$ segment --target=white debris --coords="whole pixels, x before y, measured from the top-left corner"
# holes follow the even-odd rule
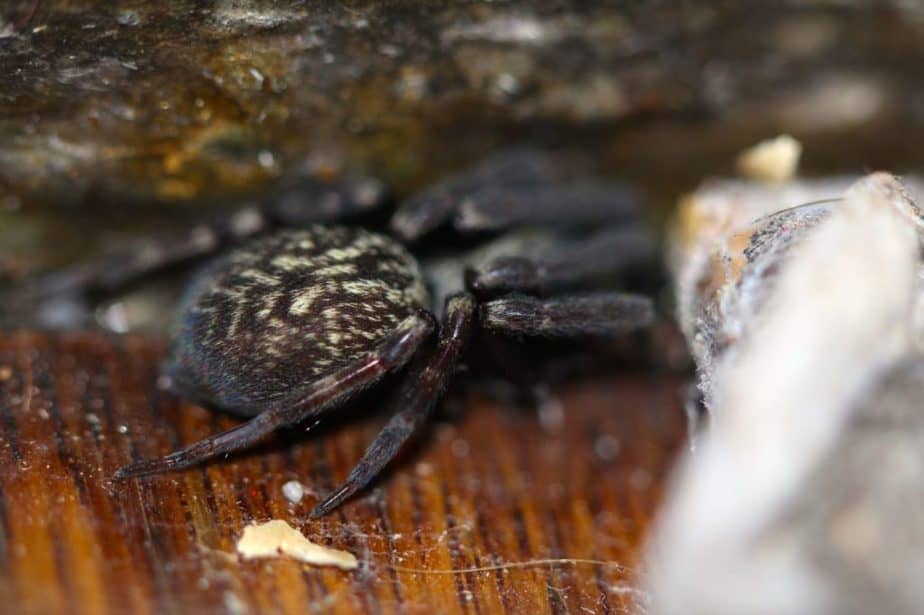
[[[283,494],[291,503],[296,504],[300,502],[304,496],[305,492],[304,486],[299,481],[292,480],[285,483],[282,487]]]
[[[305,563],[320,566],[333,566],[346,570],[356,569],[358,565],[357,559],[349,552],[330,548],[314,543],[283,520],[273,520],[260,524],[253,524],[246,527],[237,543],[237,550],[245,559],[278,557],[282,553]]]
[[[782,183],[793,178],[797,170],[802,148],[800,142],[788,135],[782,135],[773,139],[763,141],[741,153],[737,160],[737,168],[739,173],[746,178],[769,183]]]

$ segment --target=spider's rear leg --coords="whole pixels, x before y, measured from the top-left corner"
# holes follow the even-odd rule
[[[86,262],[31,277],[0,290],[0,304],[6,312],[26,318],[42,326],[63,327],[89,317],[88,300],[109,297],[149,275],[198,260],[279,226],[305,226],[315,223],[330,222],[369,211],[385,201],[384,189],[380,183],[367,178],[348,178],[332,183],[303,178],[287,185],[262,202],[201,222],[182,232],[139,241],[128,247]]]
[[[280,401],[271,403],[252,419],[230,430],[204,439],[188,447],[160,459],[137,462],[119,469],[113,477],[119,479],[147,475],[186,468],[211,458],[250,446],[278,428],[296,424],[312,418],[318,418],[356,393],[376,382],[386,373],[399,368],[405,364],[434,329],[433,317],[422,312],[409,317],[400,323],[394,332],[385,337],[374,350],[366,353],[351,363],[307,385],[302,389]]]
[[[210,255],[225,245],[233,244],[264,231],[268,224],[263,212],[254,207],[246,207],[220,220],[196,225],[180,234],[138,241],[131,247],[104,255],[96,259],[29,277],[0,290],[0,303],[7,319],[18,323],[22,320],[41,327],[66,328],[87,324],[91,320],[93,301],[110,297],[149,275]]]
[[[465,272],[467,287],[480,295],[494,295],[513,292],[545,294],[622,272],[629,268],[651,262],[656,253],[656,243],[650,232],[639,226],[609,227],[582,240],[559,242],[546,249],[539,256],[510,256],[496,258],[485,265]]]
[[[543,299],[522,295],[506,297],[485,302],[480,307],[480,322],[485,329],[531,336],[562,337],[620,334],[648,326],[654,321],[654,308],[651,300],[645,296],[615,292],[599,292],[579,295],[567,295],[549,299]]]
[[[402,445],[426,420],[441,395],[470,334],[475,306],[475,299],[468,292],[451,296],[447,301],[444,318],[441,324],[439,341],[435,349],[420,355],[415,361],[390,405],[396,412],[369,447],[343,484],[314,508],[310,516],[316,518],[325,514],[368,484],[394,457]]]
[[[258,208],[248,207],[237,211],[226,218],[209,223],[198,224],[181,234],[140,241],[129,249],[121,250],[94,260],[29,278],[9,290],[13,295],[40,301],[59,296],[112,293],[144,276],[187,261],[210,254],[225,245],[243,240],[265,230],[268,221]]]

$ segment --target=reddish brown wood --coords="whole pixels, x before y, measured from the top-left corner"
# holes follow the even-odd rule
[[[557,392],[566,406],[562,427],[544,430],[534,415],[482,401],[471,403],[462,416],[439,423],[374,488],[318,522],[306,518],[318,498],[343,479],[374,434],[382,419],[336,423],[310,437],[277,439],[255,452],[180,473],[120,483],[108,480],[115,469],[133,459],[156,456],[236,423],[233,419],[172,399],[156,391],[158,344],[141,338],[115,338],[94,334],[44,335],[20,332],[0,339],[0,595],[7,613],[354,613],[624,612],[634,603],[638,549],[661,493],[664,478],[683,431],[678,378],[634,375],[574,385]],[[248,522],[284,518],[316,541],[352,551],[362,563],[355,573],[315,568],[284,560],[240,561],[234,553],[235,540]],[[281,485],[296,478],[314,490],[295,506],[283,497]]]

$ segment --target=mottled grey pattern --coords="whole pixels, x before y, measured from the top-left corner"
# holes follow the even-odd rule
[[[402,320],[427,304],[426,292],[416,261],[400,244],[387,237],[357,228],[314,226],[306,230],[281,232],[259,239],[218,259],[201,272],[187,293],[180,308],[176,332],[165,372],[184,390],[194,391],[200,399],[242,414],[257,414],[268,400],[283,398],[328,371],[343,366],[372,348]]]

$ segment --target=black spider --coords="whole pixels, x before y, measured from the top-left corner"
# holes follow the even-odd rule
[[[496,157],[471,171],[439,184],[400,206],[389,222],[392,234],[410,243],[451,219],[458,231],[496,231],[514,226],[531,228],[504,237],[464,258],[430,259],[423,268],[397,239],[359,227],[331,225],[331,221],[373,208],[382,202],[382,190],[373,181],[346,181],[336,187],[302,183],[260,205],[238,211],[226,219],[194,228],[184,237],[152,242],[142,249],[36,278],[14,294],[41,303],[49,298],[110,291],[155,270],[238,243],[202,269],[186,291],[178,309],[177,328],[163,368],[166,383],[178,395],[252,419],[158,460],[140,461],[116,471],[116,479],[180,469],[253,444],[278,428],[316,419],[391,372],[410,364],[390,405],[392,417],[341,486],[314,508],[312,518],[327,513],[374,478],[427,416],[442,393],[473,328],[533,336],[568,336],[621,333],[649,324],[653,306],[646,297],[607,291],[546,297],[552,293],[605,278],[651,255],[652,242],[638,225],[629,224],[636,207],[632,194],[621,185],[564,182],[557,159],[531,150],[515,150]]]

